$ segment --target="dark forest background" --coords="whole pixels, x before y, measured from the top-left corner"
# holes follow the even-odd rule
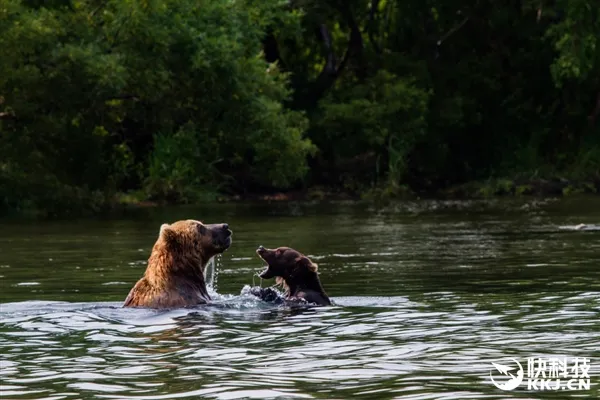
[[[565,189],[594,191],[600,178],[600,5],[597,0],[321,0],[0,0],[0,211],[35,210],[46,213],[80,210],[98,210],[128,199],[175,203],[190,203],[214,200],[219,196],[256,194],[309,189],[389,197],[412,193],[435,195],[461,185],[486,182],[492,192],[530,193],[538,182],[569,182]]]

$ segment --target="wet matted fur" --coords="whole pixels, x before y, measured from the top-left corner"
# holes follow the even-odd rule
[[[227,224],[218,224],[206,225],[196,220],[182,220],[171,224],[163,224],[160,229],[159,237],[153,247],[146,270],[143,276],[131,290],[124,303],[124,307],[172,308],[191,306],[208,303],[210,299],[204,278],[204,271],[207,263],[214,256],[223,252],[230,247],[232,233]]]

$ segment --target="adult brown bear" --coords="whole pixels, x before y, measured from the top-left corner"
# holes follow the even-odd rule
[[[318,268],[309,258],[294,249],[287,247],[280,247],[276,249],[267,249],[261,246],[256,251],[260,258],[267,262],[267,267],[259,276],[264,279],[275,278],[277,283],[284,287],[285,292],[284,294],[286,302],[293,302],[308,303],[320,305],[331,305],[331,301],[325,292],[322,286],[317,272]],[[252,288],[250,293],[264,300],[271,301],[276,301],[273,290],[261,288]]]
[[[124,307],[172,308],[191,306],[208,303],[210,299],[204,278],[204,271],[207,263],[214,256],[223,252],[230,247],[232,240],[232,233],[227,224],[218,224],[206,225],[199,221],[193,220],[183,220],[170,224],[163,224],[160,229],[159,237],[153,247],[144,276],[139,280],[131,290],[124,303]]]

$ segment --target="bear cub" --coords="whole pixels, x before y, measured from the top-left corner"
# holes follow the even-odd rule
[[[267,263],[267,267],[259,276],[264,279],[268,279],[275,278],[276,282],[284,288],[285,302],[291,302],[309,303],[324,306],[332,304],[322,286],[317,272],[318,268],[309,258],[294,249],[287,247],[281,247],[274,249],[268,249],[261,246],[256,251],[259,257]],[[266,301],[276,301],[279,297],[273,289],[269,288],[260,288],[256,287],[251,289],[250,293]]]

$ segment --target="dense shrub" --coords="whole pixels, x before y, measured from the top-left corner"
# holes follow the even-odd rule
[[[552,3],[525,1],[500,5],[492,1],[427,1],[201,0],[4,0],[0,2],[0,204],[3,211],[34,209],[55,213],[86,208],[93,212],[112,203],[117,193],[135,192],[137,197],[170,202],[195,202],[214,198],[219,193],[264,192],[324,184],[356,192],[376,188],[392,194],[404,189],[436,192],[448,186],[487,179],[520,178],[600,179],[600,9],[594,0],[560,0]]]

